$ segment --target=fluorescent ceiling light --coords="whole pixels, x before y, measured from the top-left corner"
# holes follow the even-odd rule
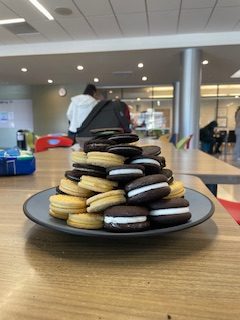
[[[40,1],[34,0],[27,0],[31,3],[44,15],[50,20],[54,20],[54,18],[49,12],[43,5],[38,2]]]
[[[19,23],[25,22],[25,19],[23,18],[16,18],[14,19],[10,19],[0,20],[0,25],[10,24]]]
[[[239,70],[235,72],[235,73],[231,75],[231,78],[240,78],[240,68]]]

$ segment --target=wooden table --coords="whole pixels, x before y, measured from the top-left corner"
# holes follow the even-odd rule
[[[177,176],[187,186],[202,192],[212,199],[216,207],[213,217],[200,225],[183,231],[152,238],[143,238],[116,240],[81,237],[51,231],[35,224],[26,218],[22,211],[23,202],[30,196],[39,191],[56,185],[66,169],[70,168],[69,150],[59,148],[37,154],[37,172],[31,176],[0,178],[1,208],[0,241],[0,320],[66,320],[70,319],[103,320],[170,319],[175,320],[238,319],[240,312],[239,296],[240,290],[240,275],[239,271],[240,255],[240,232],[239,227],[225,210],[216,200],[199,178],[188,175]]]
[[[199,177],[206,184],[240,184],[240,169],[229,164],[197,149],[179,150],[175,148],[173,144],[155,139],[146,138],[141,140],[138,144],[142,145],[146,144],[157,145],[161,147],[161,153],[166,159],[167,167],[175,171],[174,173],[195,175]]]

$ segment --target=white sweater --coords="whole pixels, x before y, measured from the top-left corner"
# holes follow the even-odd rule
[[[77,128],[79,128],[97,103],[98,101],[91,96],[90,95],[80,94],[82,95],[75,96],[71,98],[71,102],[68,108],[68,110],[66,114],[69,121],[70,121],[69,130],[72,132],[77,132]]]

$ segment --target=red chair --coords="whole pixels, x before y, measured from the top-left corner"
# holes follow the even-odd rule
[[[218,198],[218,200],[231,215],[235,221],[239,224],[240,224],[240,203],[238,202],[234,202],[223,199]]]
[[[64,136],[60,136],[49,135],[45,136],[42,136],[37,139],[35,143],[35,152],[39,152],[47,150],[48,148],[63,147],[68,147],[72,146],[73,142],[73,140],[68,137]]]

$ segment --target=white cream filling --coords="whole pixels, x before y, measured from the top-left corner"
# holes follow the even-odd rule
[[[143,158],[139,159],[136,159],[130,162],[133,164],[142,164],[146,163],[155,164],[159,166],[160,166],[160,163],[156,160],[148,158]]]
[[[147,220],[147,217],[145,216],[126,217],[119,217],[105,216],[104,218],[104,222],[107,223],[113,223],[121,224],[134,223],[143,222]]]
[[[169,186],[167,182],[161,182],[163,183],[150,184],[152,185],[145,186],[129,191],[127,195],[129,196],[127,197],[132,197],[139,194],[150,190],[160,188]]]
[[[109,175],[130,174],[134,173],[141,174],[143,173],[143,171],[139,169],[127,168],[125,169],[114,169],[109,172]]]
[[[151,210],[150,213],[151,216],[169,215],[176,214],[180,214],[189,212],[189,207],[183,207],[181,208],[173,208],[161,209]]]

